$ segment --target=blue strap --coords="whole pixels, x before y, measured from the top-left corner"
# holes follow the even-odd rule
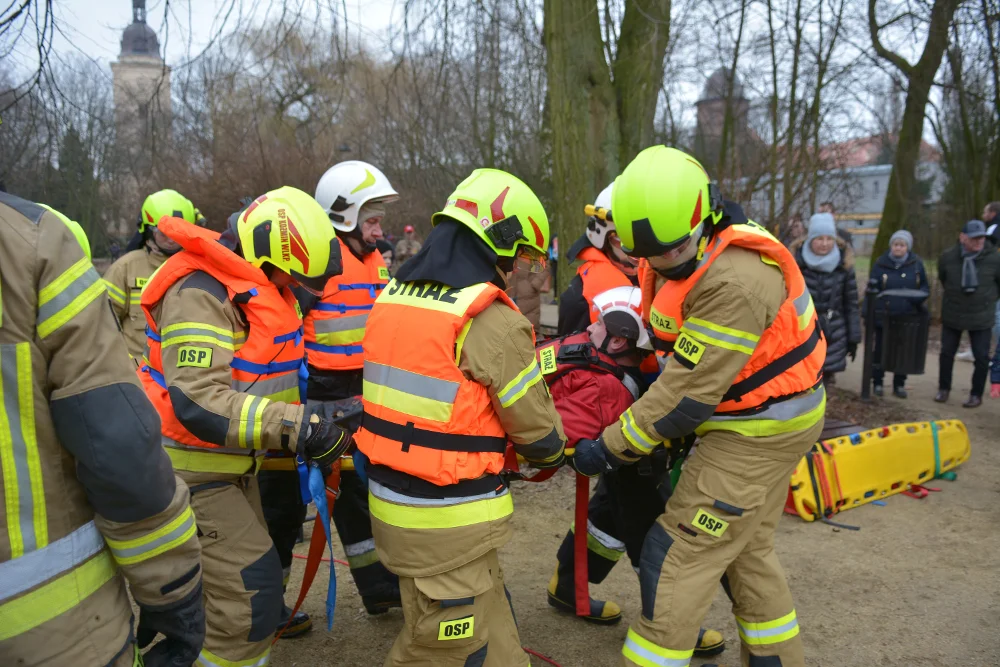
[[[939,443],[938,428],[935,421],[931,421],[930,424],[933,442],[935,469],[934,478],[940,477],[941,473],[941,463]]]
[[[159,385],[164,389],[167,390],[167,385],[165,381],[165,377],[160,373],[147,365],[143,365],[140,370],[146,373]]]
[[[274,337],[273,341],[276,344],[294,340],[297,347],[302,337],[302,328],[300,327],[294,331]]]
[[[156,342],[161,342],[161,338],[159,334],[152,330],[147,324],[145,328],[145,332],[148,338]]]
[[[334,568],[330,518],[326,496],[326,485],[322,473],[316,464],[310,464],[309,468],[308,483],[309,488],[325,533],[331,556],[330,561],[330,572],[326,603],[327,625],[328,632],[332,629],[335,611],[337,582]]]
[[[338,312],[342,314],[346,313],[348,311],[369,311],[373,308],[371,304],[365,305],[350,305],[339,303],[318,302],[311,309],[326,312]]]
[[[306,341],[305,346],[307,350],[336,354],[341,354],[349,356],[363,353],[363,345],[334,346],[324,345],[314,342]]]
[[[367,465],[369,460],[367,456],[357,448],[352,455],[355,471],[365,486],[368,487]]]
[[[271,362],[267,364],[261,364],[234,357],[230,363],[231,368],[241,371],[262,375],[282,373],[292,371],[297,371],[302,363],[300,360],[294,360],[283,362]]]
[[[303,357],[298,370],[298,379],[300,398],[300,403],[304,405],[307,403],[307,394],[309,373],[306,359]]]
[[[300,496],[302,500],[303,505],[307,505],[312,500],[312,496],[309,485],[309,467],[301,457],[296,454],[295,459],[296,469],[299,481]]]
[[[378,291],[382,290],[388,283],[355,283],[353,284],[338,284],[338,289],[345,291],[348,290],[367,290],[372,298],[376,297]]]

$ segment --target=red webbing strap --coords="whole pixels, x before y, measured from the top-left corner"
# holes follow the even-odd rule
[[[276,643],[291,622],[303,603],[310,589],[321,563],[326,545],[325,532],[318,513],[314,522],[305,569],[299,594],[294,606],[288,622],[276,634],[272,644]],[[327,502],[330,515],[332,517],[334,503],[339,493],[341,463],[339,459],[334,463],[331,474],[326,478],[327,494]]]
[[[588,555],[587,550],[589,486],[589,478],[577,473],[576,478],[575,509],[574,552],[574,575],[576,614],[580,616],[590,616],[590,601],[588,579]]]

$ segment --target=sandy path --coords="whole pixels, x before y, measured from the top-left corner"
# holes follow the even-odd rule
[[[809,664],[830,667],[1000,665],[1000,447],[1000,401],[991,401],[977,410],[962,410],[959,397],[967,389],[971,364],[956,363],[955,398],[943,407],[931,401],[936,385],[936,358],[928,358],[929,375],[910,378],[910,400],[884,399],[887,405],[908,409],[914,421],[935,417],[964,419],[972,440],[972,460],[958,471],[958,481],[935,483],[944,490],[920,501],[896,495],[883,507],[869,505],[843,514],[840,520],[863,527],[859,532],[841,531],[786,516],[779,526],[777,547],[794,593]],[[619,602],[625,610],[626,621],[611,628],[595,628],[549,609],[543,591],[554,566],[554,554],[572,515],[572,478],[562,472],[546,485],[517,485],[514,539],[501,553],[524,644],[557,660],[564,667],[616,665],[629,620],[637,616],[640,604],[636,577],[626,563],[620,564],[596,591]],[[367,618],[346,568],[339,567],[337,622],[329,633],[319,627],[302,639],[282,640],[274,653],[274,665],[366,667],[380,665],[403,621],[398,610],[377,618]],[[716,659],[720,665],[739,665],[738,635],[721,588],[704,623],[722,631],[731,647]],[[321,573],[304,608],[321,622],[327,579]],[[860,384],[860,360],[840,377],[839,387],[857,390]],[[298,591],[302,560],[293,571],[291,590]]]

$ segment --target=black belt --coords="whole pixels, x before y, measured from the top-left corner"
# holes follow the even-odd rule
[[[766,366],[743,380],[732,385],[722,398],[722,403],[731,400],[740,401],[743,396],[757,389],[790,369],[805,359],[813,352],[822,336],[819,327],[814,325],[814,329],[808,339]]]
[[[362,418],[362,427],[376,435],[402,443],[402,451],[407,452],[412,445],[443,451],[505,454],[507,439],[502,437],[463,435],[445,433],[416,428],[412,422],[402,425],[379,418],[365,412]]]
[[[508,484],[504,478],[498,475],[489,475],[481,478],[470,480],[464,480],[445,486],[439,486],[428,481],[396,470],[384,465],[367,464],[366,471],[369,478],[390,489],[406,495],[432,499],[440,499],[480,495],[492,492],[500,492],[507,488]]]

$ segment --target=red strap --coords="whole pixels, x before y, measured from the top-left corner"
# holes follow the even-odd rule
[[[520,473],[520,466],[512,443],[509,440],[505,451],[504,466],[504,473],[512,474],[516,480],[536,483],[546,481],[552,477],[560,469],[557,467],[542,469],[531,476],[526,476]]]
[[[823,495],[823,499],[826,506],[826,517],[836,513],[837,508],[829,488],[829,482],[826,471],[825,462],[823,458],[822,452],[812,452],[813,458],[816,469],[818,481]]]
[[[930,492],[940,492],[941,488],[928,487],[918,484],[911,484],[908,490],[902,491],[903,495],[918,499],[921,499],[929,495]]]
[[[588,555],[587,550],[589,486],[589,478],[576,473],[575,514],[574,547],[574,574],[576,615],[581,616],[590,616],[590,601],[588,581]]]
[[[309,591],[320,566],[326,545],[325,532],[318,513],[314,525],[309,547],[308,555],[300,591],[288,622],[276,634],[272,644],[276,643],[299,610]],[[330,515],[332,517],[334,503],[339,493],[341,466],[340,458],[334,463],[331,474],[326,478],[327,496],[327,502]]]

